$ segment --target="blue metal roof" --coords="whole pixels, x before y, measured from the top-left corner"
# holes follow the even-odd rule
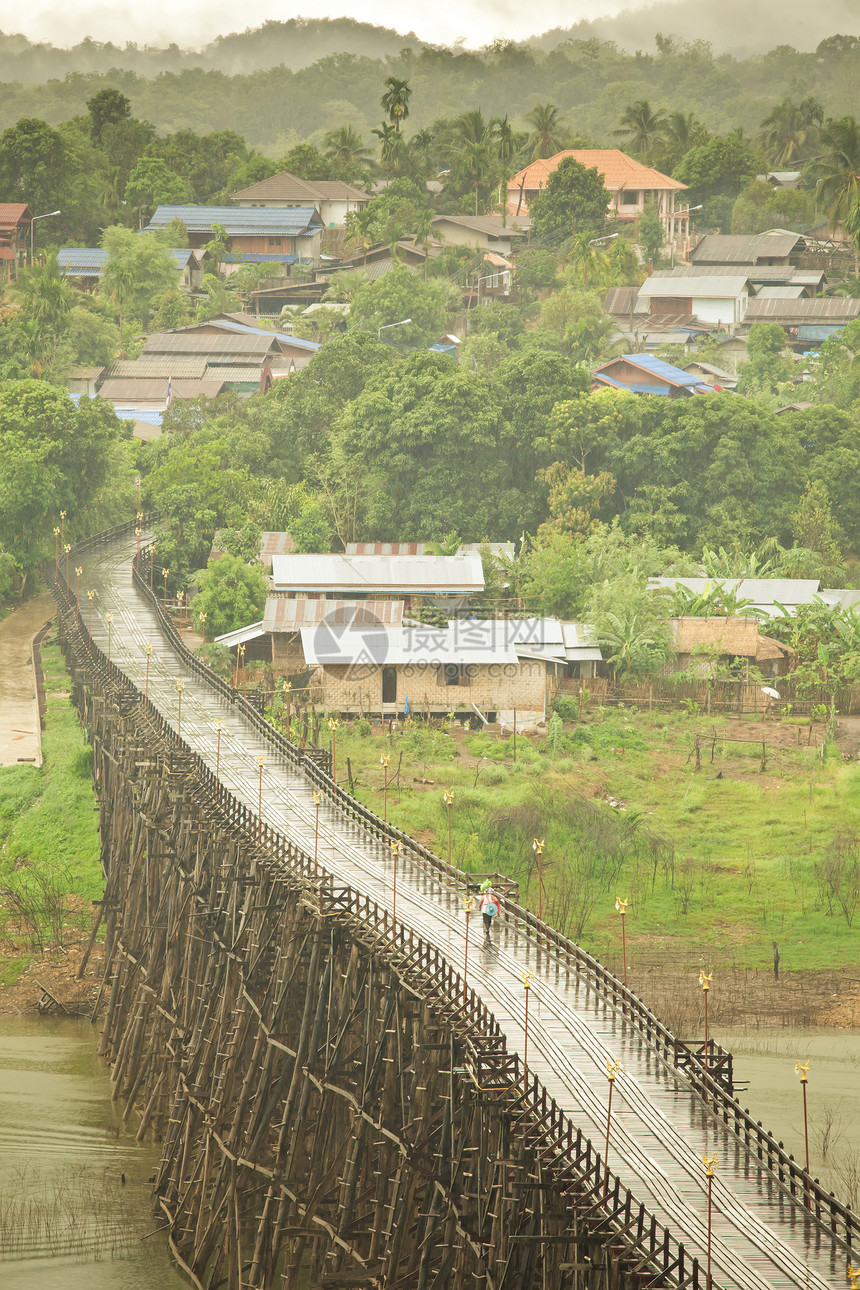
[[[687,387],[701,385],[700,379],[671,364],[649,354],[638,353],[622,355],[622,360],[649,372],[673,384]]]
[[[62,248],[58,253],[58,264],[64,276],[81,277],[100,277],[107,263],[109,253],[100,247],[86,247],[84,248]],[[178,270],[183,270],[193,253],[189,248],[177,248],[169,251]]]
[[[135,407],[130,408],[114,405],[115,414],[119,419],[143,422],[155,426],[161,427],[163,423],[164,411],[148,410]]]
[[[213,224],[221,224],[226,230],[228,236],[255,235],[264,236],[299,236],[311,234],[323,226],[314,207],[284,207],[280,208],[186,205],[159,205],[151,219],[146,231],[166,228],[173,220],[180,220],[191,233],[211,233]]]

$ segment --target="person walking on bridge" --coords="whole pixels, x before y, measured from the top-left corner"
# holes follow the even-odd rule
[[[499,904],[498,899],[491,886],[486,885],[482,888],[480,900],[480,907],[484,922],[486,936],[491,937],[492,920],[499,913]]]

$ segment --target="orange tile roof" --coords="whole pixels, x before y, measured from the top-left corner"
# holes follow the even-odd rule
[[[15,229],[18,224],[25,221],[29,222],[28,207],[27,203],[0,203],[0,227],[7,229]]]
[[[508,181],[509,191],[542,189],[563,158],[572,157],[588,168],[596,168],[601,176],[607,189],[612,192],[628,189],[661,189],[684,190],[687,186],[633,159],[617,149],[591,149],[587,150],[564,150],[547,159],[538,159]]]

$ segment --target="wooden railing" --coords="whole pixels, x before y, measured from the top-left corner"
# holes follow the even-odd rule
[[[173,730],[155,706],[87,634],[74,597],[56,567],[54,573],[55,596],[66,611],[66,633],[75,638],[77,653],[131,704],[139,704],[166,747],[183,756],[183,768],[196,775],[207,794],[212,809],[314,889],[322,913],[338,914],[372,928],[390,953],[398,956],[398,968],[420,976],[438,1008],[444,1010],[470,1055],[465,1067],[479,1088],[524,1088],[518,1102],[532,1116],[529,1132],[539,1146],[542,1160],[577,1194],[592,1197],[610,1241],[614,1228],[626,1244],[635,1231],[634,1249],[648,1264],[645,1285],[659,1274],[661,1283],[705,1289],[705,1275],[684,1250],[609,1169],[605,1170],[593,1145],[572,1123],[531,1071],[525,1083],[518,1055],[507,1055],[504,1035],[489,1009],[434,946],[425,942],[368,897],[343,884],[227,790],[200,756]],[[860,1242],[859,1218],[803,1170],[783,1146],[742,1108],[723,1078],[712,1075],[631,990],[589,953],[518,904],[500,896],[501,918],[568,970],[574,972],[628,1018],[655,1052],[685,1075],[727,1127],[791,1197],[800,1199],[821,1227],[850,1249]],[[157,611],[164,631],[190,669],[235,704],[267,742],[312,780],[350,819],[361,822],[372,836],[400,844],[402,857],[468,891],[471,874],[448,863],[356,801],[278,731],[245,698],[188,650],[137,568],[133,580]],[[116,540],[134,529],[134,520],[79,544],[74,554]]]

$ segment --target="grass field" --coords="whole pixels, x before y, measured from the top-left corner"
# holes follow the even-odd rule
[[[68,693],[69,681],[61,651],[51,636],[42,646],[47,708],[43,742],[44,766],[0,767],[0,980],[11,981],[18,977],[31,960],[26,952],[62,939],[70,925],[90,924],[92,900],[101,896],[102,884],[95,803],[91,779],[91,755]]]
[[[759,967],[771,964],[775,940],[785,969],[832,968],[860,962],[860,841],[853,831],[860,819],[860,769],[844,762],[834,747],[821,752],[824,724],[814,726],[811,746],[806,725],[612,709],[585,714],[584,720],[554,727],[550,737],[518,738],[516,763],[511,740],[462,730],[455,721],[448,730],[414,726],[391,735],[365,722],[343,723],[337,735],[338,779],[346,783],[349,763],[358,797],[383,812],[382,751],[391,754],[388,818],[445,856],[449,842],[443,790],[453,788],[452,849],[454,862],[470,870],[498,870],[520,880],[523,903],[539,906],[533,839],[544,839],[544,915],[601,957],[617,958],[619,932],[615,896],[628,899],[627,938],[640,963],[694,955],[716,966]]]

